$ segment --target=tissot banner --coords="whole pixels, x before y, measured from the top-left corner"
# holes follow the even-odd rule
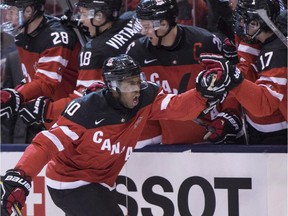
[[[281,153],[193,153],[189,152],[173,153],[163,153],[159,152],[151,153],[138,152],[132,154],[126,165],[122,170],[117,181],[118,201],[124,213],[133,216],[199,216],[287,216],[287,154]],[[63,212],[54,205],[45,186],[44,168],[34,182],[23,213],[24,216],[64,216]],[[13,168],[23,152],[1,152],[1,174],[3,175],[7,169]]]

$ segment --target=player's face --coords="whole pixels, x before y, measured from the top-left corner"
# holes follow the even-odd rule
[[[24,21],[27,21],[32,17],[33,13],[33,8],[30,6],[28,6],[28,8],[27,6],[23,12],[23,15]]]
[[[260,26],[258,21],[256,20],[251,20],[247,26],[247,31],[248,35],[253,35],[259,30]]]
[[[9,7],[9,9],[7,9],[6,15],[5,17],[7,21],[12,23],[13,26],[18,26],[18,18],[19,20],[18,12],[18,8],[16,7]]]
[[[167,21],[165,20],[140,20],[141,25],[142,29],[141,28],[141,33],[149,38],[152,44],[156,46],[158,43],[159,37],[164,36],[167,32],[169,29],[169,25]]]
[[[91,38],[92,37],[96,36],[96,31],[95,26],[101,26],[106,20],[106,19],[102,12],[98,11],[99,12],[95,12],[93,9],[83,8],[85,7],[79,7],[80,21],[84,26],[88,27],[90,34]]]
[[[138,105],[139,101],[140,93],[140,87],[141,81],[139,77],[140,76],[134,76],[121,81],[119,88],[121,92],[119,99],[120,103],[127,108],[129,108],[131,109]]]
[[[93,19],[94,15],[94,11],[89,10],[89,9],[83,7],[79,7],[79,16],[78,14],[81,23],[86,27],[89,29],[90,35],[92,37],[94,37],[96,33],[95,28],[96,27],[93,27],[91,23],[91,19]],[[93,12],[93,16],[92,13],[92,11]]]

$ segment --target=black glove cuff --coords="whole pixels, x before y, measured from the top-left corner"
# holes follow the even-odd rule
[[[31,177],[27,176],[26,175],[24,171],[17,169],[10,169],[9,171],[8,169],[4,177],[3,181],[8,185],[15,187],[20,187],[24,189],[26,197],[27,195],[28,197],[31,187],[31,181],[32,181]]]

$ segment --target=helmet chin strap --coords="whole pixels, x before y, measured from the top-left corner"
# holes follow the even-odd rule
[[[252,37],[251,38],[251,39],[255,39],[257,35],[259,35],[262,31],[261,27],[257,28],[259,29],[253,34],[248,36]],[[248,33],[248,27],[245,28],[247,28],[246,32]]]
[[[99,25],[95,25],[93,22],[93,18],[91,18],[90,21],[91,25],[95,27],[96,36],[98,36],[103,32],[100,32],[100,27],[101,27],[108,23],[110,21],[106,19],[106,20],[103,24]]]
[[[164,35],[160,36],[158,34],[158,30],[155,30],[155,34],[158,38],[158,42],[157,47],[160,48],[161,46],[162,40],[165,36],[169,34],[172,29],[172,28],[169,24],[169,29],[168,30]]]
[[[32,16],[20,26],[19,25],[19,30],[23,29],[24,27],[24,33],[27,34],[28,34],[28,28],[29,24],[33,22],[39,15],[43,14],[43,11],[39,11],[41,10],[42,5],[39,7],[40,6],[36,7],[34,5],[34,11]],[[26,8],[30,6],[28,6],[23,10],[24,12]],[[31,5],[30,7],[32,7]]]

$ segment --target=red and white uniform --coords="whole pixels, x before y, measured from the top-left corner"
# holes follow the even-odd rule
[[[29,34],[21,33],[15,37],[15,43],[19,52],[22,69],[26,82],[21,88],[17,89],[21,94],[23,96],[24,102],[34,99],[40,96],[45,96],[55,100],[65,97],[70,93],[72,93],[75,87],[78,74],[78,56],[82,45],[79,43],[78,38],[73,29],[64,26],[56,19],[45,15],[44,18],[36,30]]]
[[[141,91],[138,105],[132,109],[125,108],[114,99],[106,89],[79,98],[71,102],[57,122],[51,129],[40,132],[34,139],[31,145],[27,147],[16,168],[23,170],[27,176],[35,177],[47,162],[48,164],[46,171],[47,178],[47,185],[55,189],[73,189],[91,183],[100,183],[113,188],[116,179],[123,166],[128,159],[136,144],[148,119],[177,119],[182,121],[192,119],[198,116],[205,107],[206,102],[196,90],[190,90],[180,95],[166,94],[155,84],[149,83],[149,87]]]
[[[155,82],[161,86],[166,92],[175,94],[184,92],[188,89],[195,88],[195,81],[198,73],[204,69],[199,63],[199,57],[201,53],[206,53],[211,52],[220,54],[221,52],[222,44],[219,38],[204,29],[196,27],[177,25],[178,31],[174,44],[170,47],[160,47],[152,46],[148,38],[144,37],[137,40],[132,43],[126,52],[140,64],[143,71],[146,75],[147,80]],[[205,128],[195,123],[192,118],[187,121],[183,121],[159,120],[162,136],[162,143],[167,144],[196,143],[203,142],[203,137],[206,132]],[[144,130],[142,140],[146,140],[148,144],[153,143],[149,138],[156,136],[153,129],[157,127],[157,122],[153,122],[149,121],[147,124],[147,129]],[[222,111],[232,109],[231,111],[239,108],[236,100],[229,97],[219,109]],[[214,113],[208,114],[208,120],[214,117],[219,113],[216,110]],[[154,128],[151,129],[151,124]]]
[[[255,83],[245,79],[241,84],[231,91],[231,92],[246,110],[247,118],[247,122],[260,133],[272,133],[282,131],[286,131],[287,135],[287,47],[275,36],[270,37],[262,44],[262,48],[257,59],[258,78]]]
[[[82,49],[79,56],[79,74],[74,92],[67,97],[49,104],[46,118],[55,121],[59,117],[61,113],[64,109],[67,104],[74,99],[82,96],[84,90],[92,84],[97,81],[102,81],[102,66],[105,59],[109,57],[116,56],[120,54],[125,53],[128,45],[134,40],[140,37],[141,35],[134,31],[132,27],[133,19],[120,19],[113,24],[111,28],[108,29],[98,36],[89,41]]]

